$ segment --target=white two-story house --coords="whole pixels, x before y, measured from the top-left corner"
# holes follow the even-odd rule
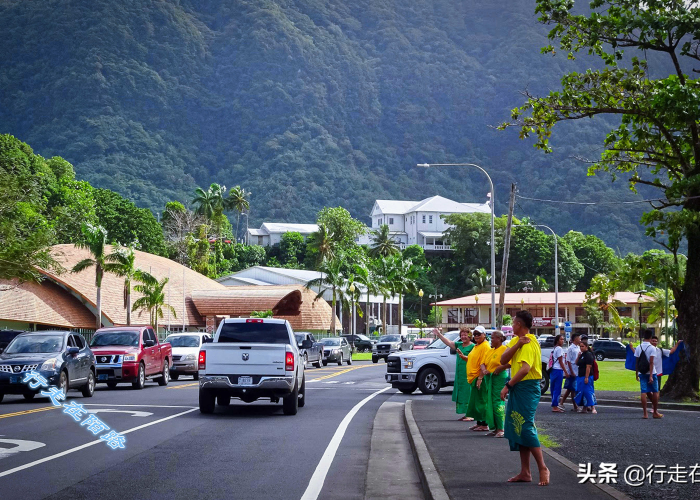
[[[457,213],[491,213],[491,208],[489,202],[481,204],[475,203],[461,203],[439,196],[435,196],[419,201],[376,200],[370,215],[372,221],[371,230],[377,230],[384,224],[388,225],[392,235],[402,249],[409,245],[418,244],[426,250],[450,250],[450,244],[444,239],[444,232],[450,227],[441,216]]]

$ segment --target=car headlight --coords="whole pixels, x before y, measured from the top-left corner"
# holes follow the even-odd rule
[[[377,351],[377,347],[376,345],[372,345],[372,351]]]
[[[402,361],[402,367],[405,369],[412,369],[413,367],[414,362],[414,358],[403,358]]]
[[[193,354],[189,354],[182,357],[181,358],[182,361],[186,361],[195,360],[196,358],[197,357]]]
[[[338,349],[333,349],[332,353],[335,354],[337,354],[341,351]]]
[[[58,363],[58,359],[56,358],[50,358],[43,363],[40,369],[42,371],[53,371],[55,370]]]
[[[125,354],[123,358],[123,361],[126,362],[136,362],[138,359],[138,355],[135,353],[131,353],[133,354]]]

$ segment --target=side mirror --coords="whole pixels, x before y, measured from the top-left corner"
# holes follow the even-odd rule
[[[450,348],[450,354],[456,355],[456,349],[454,349]]]
[[[205,343],[211,343],[213,342],[213,338],[211,337],[203,337],[202,341],[203,345]]]
[[[313,343],[311,340],[305,339],[300,343],[300,347],[304,349],[309,349],[313,347]]]
[[[67,353],[70,355],[75,355],[79,353],[80,349],[77,347],[70,347],[67,349]]]
[[[154,341],[149,339],[144,342],[144,346],[147,347],[151,347],[155,346],[155,342]]]

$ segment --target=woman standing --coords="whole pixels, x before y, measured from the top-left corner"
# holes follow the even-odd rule
[[[554,341],[554,349],[552,354],[553,360],[552,368],[550,374],[550,388],[552,401],[551,404],[552,412],[558,412],[562,413],[565,411],[560,407],[559,401],[562,389],[562,384],[564,376],[568,376],[564,360],[564,352],[562,347],[564,342],[564,337],[561,335],[556,335]]]
[[[576,403],[580,408],[579,412],[584,414],[587,410],[593,413],[597,413],[595,406],[597,404],[594,392],[594,383],[593,370],[594,358],[586,339],[583,339],[580,345],[581,353],[577,362],[578,370]]]
[[[511,366],[508,364],[501,364],[500,359],[506,347],[503,343],[505,336],[499,329],[491,334],[491,350],[487,353],[486,364],[486,373],[484,378],[488,391],[488,404],[486,414],[486,421],[491,431],[486,435],[498,438],[504,438],[505,402],[501,400],[500,394],[507,380],[507,373],[506,369]]]
[[[456,413],[465,415],[458,420],[465,421],[471,421],[474,419],[466,416],[470,395],[470,386],[467,379],[466,367],[466,363],[460,356],[456,356],[455,380],[452,395],[452,399],[456,404]],[[468,356],[474,346],[471,342],[471,333],[468,327],[460,327],[460,340],[454,342],[446,338],[437,328],[433,329],[432,333],[436,336],[452,350],[458,350],[464,355]]]

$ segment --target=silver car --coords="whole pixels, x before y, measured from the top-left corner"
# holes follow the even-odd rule
[[[345,361],[348,366],[352,364],[351,348],[350,345],[345,338],[339,337],[334,338],[325,338],[320,341],[323,345],[323,355],[322,362],[325,367],[330,362],[336,362],[340,366]]]
[[[211,335],[206,333],[191,332],[193,333],[185,333],[171,334],[164,340],[172,345],[173,363],[170,369],[170,378],[177,381],[180,375],[192,375],[194,380],[198,380],[198,359],[200,348],[205,339],[211,339]]]

